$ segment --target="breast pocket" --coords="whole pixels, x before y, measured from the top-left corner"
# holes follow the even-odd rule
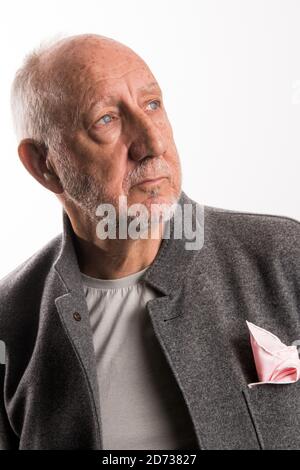
[[[300,449],[300,381],[290,384],[269,384],[259,385],[252,388],[243,389],[243,394],[246,401],[259,442],[262,449]]]

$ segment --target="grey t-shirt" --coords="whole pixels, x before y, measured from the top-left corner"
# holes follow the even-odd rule
[[[103,448],[111,450],[116,449],[173,450],[171,449],[197,448],[193,426],[182,395],[154,333],[150,317],[146,308],[147,302],[157,296],[156,291],[143,283],[142,277],[148,267],[136,273],[116,280],[104,280],[91,277],[81,273],[93,334],[93,339],[96,359],[100,398],[100,407],[102,426]]]

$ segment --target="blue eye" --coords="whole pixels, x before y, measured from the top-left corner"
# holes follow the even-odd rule
[[[150,102],[149,105],[150,106],[151,106],[151,109],[154,110],[158,109],[160,106],[160,101],[158,100],[154,100]],[[152,106],[152,105],[154,105],[154,109]]]
[[[111,122],[112,118],[109,114],[107,114],[105,115],[98,120],[98,122],[102,122],[100,121],[104,120],[104,123],[107,124]],[[110,120],[107,120],[108,117]]]

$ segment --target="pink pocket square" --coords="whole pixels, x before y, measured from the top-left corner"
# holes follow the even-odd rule
[[[258,377],[260,382],[247,384],[250,388],[256,385],[263,384],[285,384],[297,382],[300,377],[300,360],[298,354],[297,348],[295,345],[287,346],[280,341],[278,337],[264,329],[246,321],[250,334],[250,340]]]

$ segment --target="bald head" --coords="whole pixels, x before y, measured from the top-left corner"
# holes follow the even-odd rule
[[[93,62],[101,60],[101,65],[108,69],[112,67],[118,68],[118,64],[122,64],[130,60],[137,60],[143,62],[141,58],[131,49],[125,45],[111,38],[99,35],[88,34],[66,37],[56,42],[43,51],[41,55],[52,69],[61,67],[65,70],[67,65],[82,67],[89,62]]]
[[[19,140],[29,138],[43,143],[48,147],[56,148],[61,144],[63,132],[77,127],[80,112],[89,106],[94,98],[94,82],[100,83],[102,78],[109,78],[119,77],[127,69],[132,69],[139,66],[148,67],[145,63],[133,50],[113,39],[98,35],[86,34],[64,38],[50,44],[44,45],[27,56],[22,67],[18,71],[12,86],[12,110],[16,133]]]

